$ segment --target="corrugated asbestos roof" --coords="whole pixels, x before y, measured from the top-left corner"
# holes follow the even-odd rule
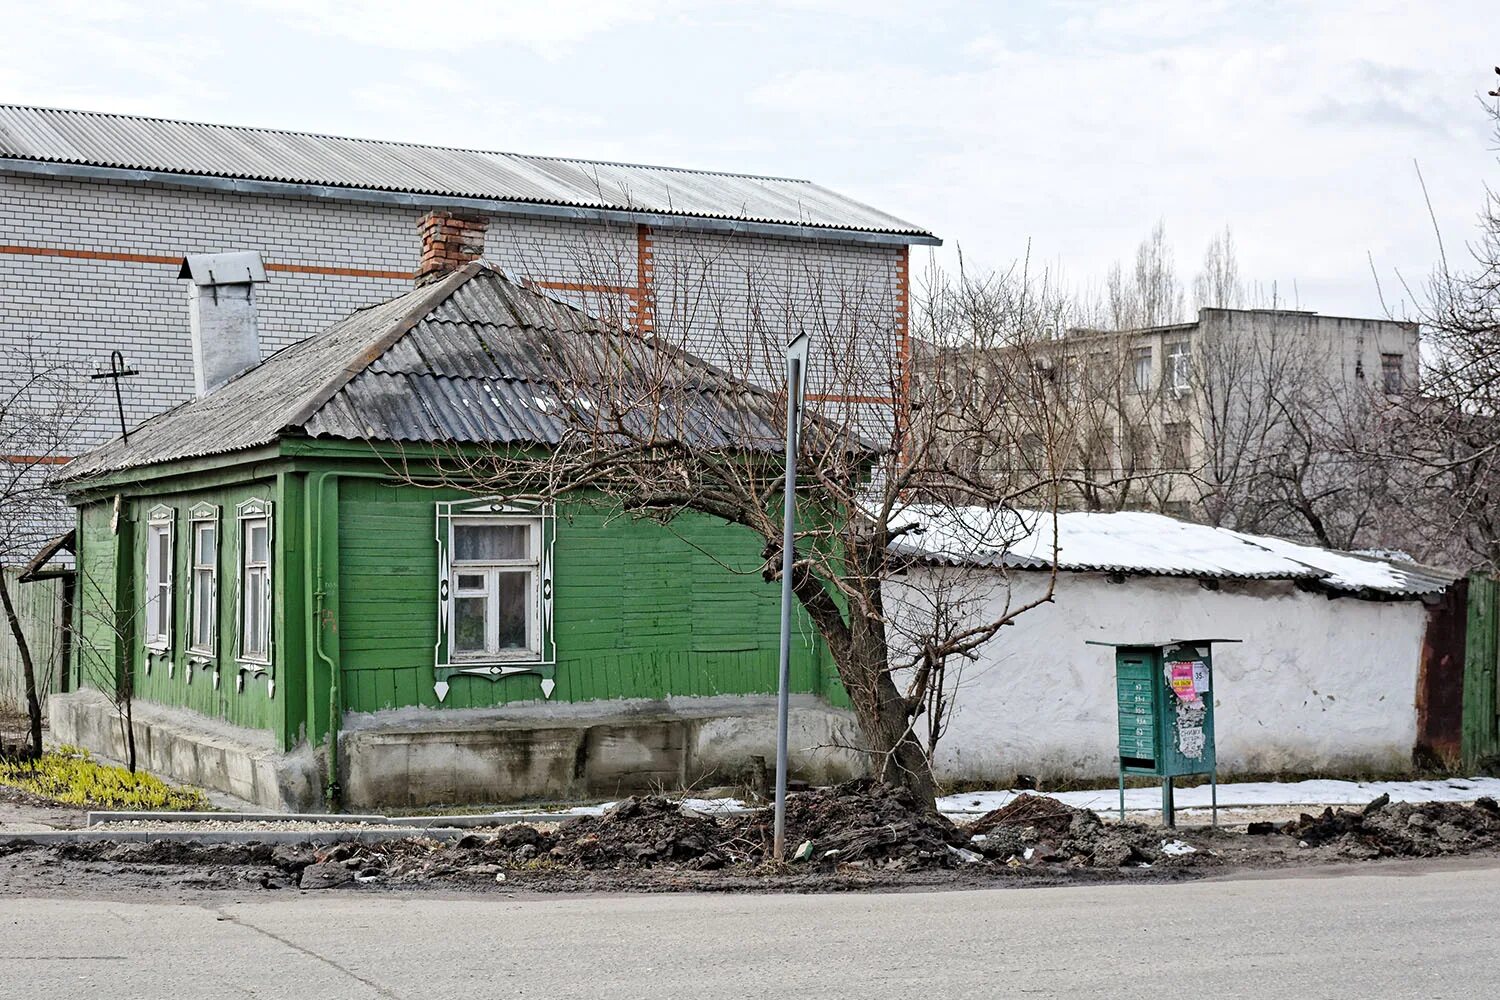
[[[928,231],[806,180],[492,152],[26,106],[0,105],[0,158],[163,173],[458,198],[819,228],[912,237],[911,242],[936,242]]]
[[[781,405],[775,397],[676,349],[604,327],[583,312],[514,281],[489,266],[475,263],[436,283],[349,316],[322,333],[288,347],[210,393],[146,421],[124,442],[118,440],[79,457],[61,469],[56,480],[65,487],[99,475],[175,460],[245,450],[291,436],[414,443],[450,442],[503,445],[557,445],[565,432],[597,420],[622,420],[638,439],[690,441],[695,447],[781,452]],[[869,447],[851,438],[850,447]]]
[[[1147,512],[1068,512],[1057,515],[1055,536],[1050,513],[912,505],[895,522],[918,529],[898,537],[891,548],[920,561],[943,565],[1046,570],[1052,565],[1055,537],[1058,569],[1077,572],[1106,572],[1219,579],[1271,579],[1300,581],[1332,592],[1413,597],[1443,592],[1459,574],[1410,562],[1338,552],[1276,538],[1194,524]]]

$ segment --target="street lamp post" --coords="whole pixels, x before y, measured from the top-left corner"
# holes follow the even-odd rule
[[[801,418],[805,394],[805,373],[808,354],[808,337],[805,332],[797,335],[786,349],[787,403],[782,564],[781,626],[780,640],[774,833],[774,858],[779,862],[785,859],[785,807],[787,783],[789,692],[794,555],[796,470]]]

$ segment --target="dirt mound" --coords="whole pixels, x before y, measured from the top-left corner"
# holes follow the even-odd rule
[[[1004,806],[990,811],[971,823],[967,829],[970,834],[987,834],[1000,827],[1024,828],[1029,826],[1059,834],[1068,829],[1076,814],[1088,810],[1077,810],[1051,797],[1033,794],[1019,795]]]
[[[969,835],[942,816],[918,802],[908,790],[867,779],[863,779],[789,796],[786,809],[786,842],[789,855],[805,843],[811,843],[811,860],[829,863],[901,861],[912,864],[953,864],[954,854],[948,848],[964,845]],[[774,815],[768,810],[725,819],[722,828],[725,846],[748,858],[761,859],[769,856],[774,838]]]
[[[970,837],[969,848],[989,858],[1017,865],[1063,864],[1072,867],[1113,868],[1128,866],[1151,866],[1164,860],[1187,856],[1164,853],[1162,831],[1139,824],[1126,823],[1107,825],[1091,810],[1072,807],[1046,795],[1025,794],[971,822],[963,831]]]
[[[1320,815],[1302,814],[1298,819],[1285,824],[1281,831],[1310,847],[1329,845],[1352,857],[1402,856],[1425,857],[1500,847],[1500,806],[1491,798],[1481,798],[1472,805],[1452,803],[1391,803],[1385,795],[1359,810],[1326,808]]]
[[[617,804],[600,816],[574,819],[560,825],[550,855],[557,860],[588,868],[616,867],[627,864],[645,866],[672,864],[701,869],[721,867],[731,859],[733,852],[721,849],[721,830],[713,819],[685,811],[676,803],[659,796],[629,798]]]

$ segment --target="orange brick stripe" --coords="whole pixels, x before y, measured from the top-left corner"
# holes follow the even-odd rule
[[[16,245],[0,245],[0,254],[5,254],[150,264],[180,265],[183,256],[168,256],[63,248]],[[404,271],[279,263],[267,263],[266,270],[291,273],[376,278],[409,281],[414,277],[411,272]]]
[[[652,231],[648,225],[638,225],[637,230],[637,287],[635,291],[635,321],[638,332],[651,333],[654,328],[654,293],[653,288],[654,272]]]
[[[265,266],[267,271],[339,276],[380,278],[405,281],[412,281],[415,275],[409,271],[386,270],[277,263],[267,263]]]
[[[565,281],[538,280],[533,282],[536,286],[547,289],[573,292],[594,293],[630,296],[636,296],[638,289],[633,286],[569,282]]]
[[[870,404],[892,405],[898,402],[896,398],[884,396],[869,396],[826,394],[809,394],[805,397],[808,401],[819,402]]]
[[[41,456],[15,455],[0,455],[0,462],[15,464],[42,465],[61,465],[71,461],[72,456],[59,456],[55,455]]]
[[[909,269],[910,247],[903,247],[897,262],[896,269],[898,286],[895,318],[900,348],[901,365],[900,384],[900,399],[903,405],[910,397],[910,382],[912,371],[912,353],[909,330]]]

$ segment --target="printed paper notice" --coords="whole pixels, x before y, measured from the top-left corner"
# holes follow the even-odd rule
[[[1170,687],[1181,701],[1186,702],[1198,701],[1199,696],[1195,681],[1194,663],[1187,661],[1178,661],[1167,664],[1167,677]]]

